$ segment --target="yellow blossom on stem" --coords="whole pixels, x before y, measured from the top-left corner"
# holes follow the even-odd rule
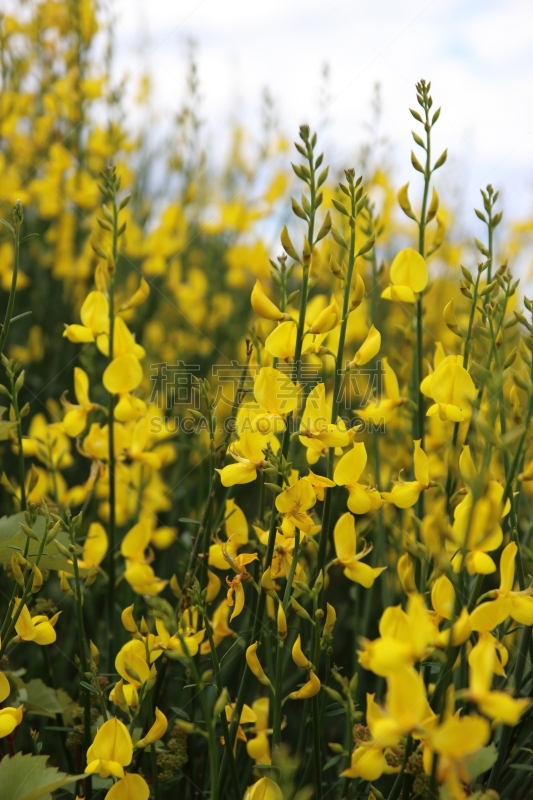
[[[484,715],[510,726],[517,725],[521,715],[531,701],[528,697],[516,699],[504,691],[491,691],[495,663],[498,659],[494,639],[489,633],[481,636],[478,642],[472,649],[468,658],[470,669],[468,696],[470,701],[476,703],[479,709]]]
[[[113,777],[124,778],[124,767],[131,763],[133,752],[133,744],[128,730],[120,720],[114,718],[104,723],[98,730],[92,744],[87,752],[87,765],[85,772],[89,774],[98,773],[101,778]]]
[[[310,481],[305,478],[301,478],[294,484],[276,496],[275,504],[277,509],[288,521],[301,530],[306,533],[310,532],[314,524],[311,516],[307,512],[316,504],[316,494]]]
[[[55,628],[60,612],[56,613],[53,617],[49,618],[44,615],[31,616],[27,606],[23,605],[22,610],[18,617],[15,627],[19,641],[32,641],[39,645],[44,646],[49,645],[55,642],[57,638]],[[15,598],[13,611],[13,615],[16,613],[21,602],[20,598]]]
[[[257,476],[257,471],[264,465],[264,452],[267,446],[267,438],[258,432],[244,431],[237,442],[233,443],[229,449],[229,453],[238,463],[227,465],[221,469],[217,469],[223,486],[228,487],[238,484],[245,484],[255,480]]]
[[[277,321],[282,321],[288,316],[278,308],[266,295],[259,280],[257,280],[253,288],[251,295],[251,305],[256,314],[262,318]]]
[[[500,561],[500,588],[489,592],[495,599],[478,605],[471,614],[471,624],[473,630],[483,632],[490,631],[510,617],[517,623],[528,626],[533,625],[533,597],[531,597],[532,589],[517,592],[513,591],[515,566],[515,561],[518,550],[516,543],[511,541],[503,550]]]
[[[304,700],[315,696],[321,690],[321,683],[312,668],[309,672],[309,679],[300,689],[289,694],[287,699]]]
[[[85,371],[78,367],[74,368],[74,392],[79,405],[73,405],[65,401],[64,404],[67,412],[63,420],[63,425],[67,434],[72,437],[76,437],[82,433],[86,426],[88,415],[98,406],[91,402],[89,396],[89,380]]]
[[[0,709],[0,738],[9,736],[22,721],[23,717],[24,707],[21,705],[17,707],[4,707]],[[4,673],[0,673],[0,705],[10,696],[11,688],[8,679]]]
[[[382,505],[381,495],[375,487],[359,483],[359,479],[364,471],[367,461],[367,455],[365,445],[360,442],[355,442],[352,449],[343,455],[336,466],[333,477],[334,481],[337,485],[342,485],[349,491],[348,507],[354,514],[364,514],[370,511],[379,509]]]
[[[105,800],[149,800],[150,790],[146,781],[141,775],[134,773],[125,773],[123,778],[116,782],[109,790],[105,796]]]
[[[429,467],[429,463],[426,454],[422,449],[420,440],[414,440],[414,466],[415,480],[407,482],[399,482],[395,484],[391,492],[382,492],[382,497],[386,500],[392,503],[397,507],[402,509],[409,508],[415,505],[422,491],[428,488],[430,484]]]
[[[138,740],[135,745],[136,748],[144,748],[160,740],[165,734],[168,727],[168,721],[166,717],[160,709],[156,707],[154,711],[155,717],[154,722],[144,737]]]
[[[334,542],[338,561],[344,568],[344,574],[351,580],[367,588],[373,585],[374,581],[383,571],[386,567],[372,567],[360,561],[371,551],[368,546],[357,554],[357,543],[355,523],[355,517],[348,511],[340,517],[335,526],[334,533]]]
[[[381,346],[381,333],[372,325],[365,340],[362,344],[352,360],[348,366],[351,369],[367,364],[370,361],[378,354]]]

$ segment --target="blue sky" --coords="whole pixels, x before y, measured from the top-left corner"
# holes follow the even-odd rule
[[[261,90],[266,86],[276,100],[283,129],[294,136],[301,121],[323,128],[328,146],[340,163],[351,164],[365,133],[373,87],[378,81],[382,88],[383,114],[380,133],[388,137],[387,155],[393,165],[398,182],[410,179],[409,155],[412,120],[407,109],[414,104],[414,82],[422,77],[431,79],[436,104],[444,107],[437,133],[436,151],[448,145],[451,164],[442,173],[443,192],[462,215],[473,215],[469,208],[478,203],[479,187],[491,182],[501,190],[509,218],[533,217],[533,4],[528,0],[286,0],[271,0],[261,3],[244,0],[114,0],[118,18],[118,76],[129,74],[132,82],[145,71],[150,72],[156,84],[157,110],[162,128],[178,106],[183,89],[186,40],[191,37],[197,41],[205,115],[219,150],[225,145],[217,135],[230,119],[240,119],[253,129],[258,127]],[[321,71],[326,62],[331,70],[327,91],[321,90]]]

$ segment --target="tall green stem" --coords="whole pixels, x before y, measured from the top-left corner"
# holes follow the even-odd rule
[[[308,290],[309,286],[309,270],[314,243],[314,230],[317,205],[317,190],[315,174],[314,147],[314,138],[305,140],[309,169],[310,210],[309,214],[307,239],[310,250],[309,258],[303,261],[303,275],[300,299],[299,319],[294,357],[295,371],[294,379],[296,383],[300,380],[301,372],[301,360]],[[252,679],[252,672],[246,668],[242,677],[230,728],[230,740],[233,746],[237,732],[240,716]],[[274,497],[272,505],[269,534],[265,559],[265,569],[271,564],[274,551],[278,515]],[[266,604],[266,593],[262,590],[258,599],[250,643],[258,640],[263,621]],[[289,451],[291,436],[290,428],[287,424],[283,437],[281,448],[281,456],[286,459]],[[225,757],[221,769],[221,780],[224,781]],[[277,485],[281,487],[282,483],[282,475],[278,474]]]
[[[13,314],[17,285],[20,251],[20,232],[22,223],[24,218],[22,206],[19,199],[14,206],[13,217],[14,227],[12,228],[14,240],[14,261],[12,278],[8,303],[0,336],[0,354],[2,353],[6,342]]]

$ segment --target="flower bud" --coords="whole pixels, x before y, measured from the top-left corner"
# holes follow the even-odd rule
[[[246,649],[246,659],[248,667],[261,684],[270,686],[271,684],[262,667],[257,656],[257,650],[260,642],[255,642]]]

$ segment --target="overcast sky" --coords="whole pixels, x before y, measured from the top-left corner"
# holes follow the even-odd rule
[[[212,137],[227,128],[228,120],[238,118],[258,128],[261,90],[267,86],[277,102],[283,129],[294,136],[301,121],[320,127],[326,121],[324,135],[338,160],[349,165],[365,133],[364,122],[370,119],[370,102],[374,84],[381,83],[383,104],[382,133],[390,139],[387,154],[396,169],[395,177],[402,182],[412,176],[409,160],[411,119],[407,109],[414,104],[414,82],[422,77],[431,79],[435,103],[443,107],[435,151],[448,145],[450,157],[447,192],[464,216],[478,200],[479,187],[491,182],[501,189],[509,218],[533,217],[533,2],[527,0],[303,0],[114,0],[118,21],[118,75],[130,74],[132,81],[148,70],[154,78],[162,124],[178,106],[183,92],[186,43],[190,37],[197,42],[204,107]],[[330,70],[329,84],[325,88],[321,73],[326,62]]]

